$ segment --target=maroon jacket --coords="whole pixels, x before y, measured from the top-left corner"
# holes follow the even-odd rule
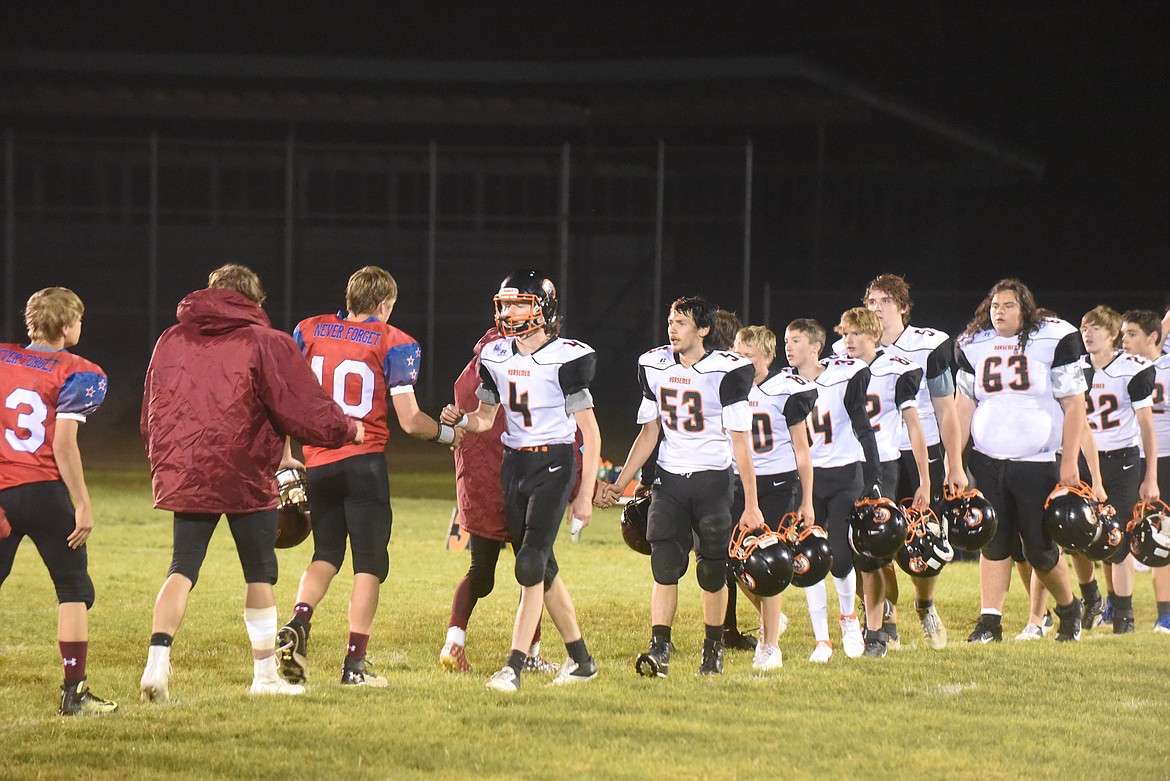
[[[243,294],[223,289],[203,289],[190,294],[177,307],[178,322],[159,337],[147,372],[140,425],[150,460],[155,507],[180,513],[246,513],[276,508],[278,499],[274,476],[279,465],[285,434],[310,445],[337,447],[353,439],[357,427],[325,393],[290,336],[272,328],[265,312]]]

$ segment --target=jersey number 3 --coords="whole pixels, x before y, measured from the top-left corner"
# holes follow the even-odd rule
[[[30,453],[34,452],[44,443],[46,435],[45,421],[47,420],[48,410],[40,396],[31,390],[18,388],[10,393],[5,402],[6,408],[19,411],[24,406],[30,407],[30,412],[17,412],[17,426],[28,432],[28,437],[21,437],[15,430],[5,429],[4,439],[14,451]]]
[[[1008,380],[1006,384],[1007,389],[1017,391],[1027,391],[1030,387],[1027,357],[1021,354],[1008,356],[1006,363],[1006,369],[1011,371],[1012,375]],[[1004,363],[1002,357],[997,355],[993,355],[986,358],[983,368],[982,377],[983,390],[987,393],[996,393],[1004,390],[1005,384],[1001,367]]]
[[[676,388],[662,387],[660,391],[660,407],[666,418],[664,422],[667,427],[673,430],[678,430],[680,417],[679,415],[680,407],[685,407],[688,417],[682,421],[682,429],[689,432],[698,432],[703,430],[704,426],[701,399],[701,395],[695,391],[684,391],[680,397]]]

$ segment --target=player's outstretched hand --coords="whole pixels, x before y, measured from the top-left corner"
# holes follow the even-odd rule
[[[615,484],[607,483],[599,483],[597,491],[597,495],[594,503],[600,508],[605,508],[612,507],[617,501],[621,493]]]

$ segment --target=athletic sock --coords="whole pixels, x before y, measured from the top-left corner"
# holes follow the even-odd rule
[[[1095,579],[1085,583],[1080,584],[1080,589],[1082,596],[1086,601],[1090,601],[1099,598],[1100,594],[1098,585]]]
[[[920,600],[916,599],[915,602],[915,606],[917,610],[927,610],[931,608],[934,604],[933,599]]]
[[[290,623],[297,623],[307,627],[310,624],[314,609],[309,603],[299,602],[294,606],[293,613]]]
[[[87,654],[88,646],[87,641],[59,641],[58,645],[63,665],[66,684],[76,683],[86,677]]]
[[[665,625],[652,625],[652,639],[655,640],[660,639],[667,643],[671,642],[671,626]]]
[[[1133,598],[1131,594],[1130,596],[1124,596],[1126,597],[1118,596],[1113,596],[1113,602],[1115,611],[1132,611],[1132,602]]]
[[[1158,616],[1161,617],[1165,615],[1170,615],[1170,601],[1159,601],[1155,604],[1157,605]]]
[[[160,632],[152,633],[150,644],[152,646],[160,646],[170,648],[173,644],[173,636],[169,634]]]
[[[451,626],[448,628],[445,642],[449,644],[452,643],[464,646],[466,645],[466,630],[457,626]]]
[[[583,637],[571,643],[566,643],[566,650],[573,661],[579,665],[583,665],[589,661],[590,657]]]
[[[361,659],[365,656],[370,635],[353,632],[350,631],[347,649],[347,658],[356,661]]]
[[[521,674],[527,656],[525,651],[513,649],[508,659],[507,666],[512,668],[515,673],[518,681]]]
[[[721,641],[723,628],[722,625],[705,625],[705,639],[707,643],[713,644]]]

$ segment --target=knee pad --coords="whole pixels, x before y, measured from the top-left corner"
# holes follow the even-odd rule
[[[81,602],[85,604],[87,610],[92,608],[95,598],[95,592],[92,580],[87,573],[81,573],[77,576],[54,585],[59,604]]]
[[[1047,571],[1052,569],[1059,563],[1060,552],[1059,548],[1054,545],[1051,549],[1038,552],[1029,550],[1025,550],[1025,556],[1028,563],[1036,570]]]
[[[521,586],[528,587],[543,583],[545,576],[549,553],[546,549],[542,549],[522,546],[516,555],[515,570],[515,576],[517,581]]]
[[[726,585],[727,563],[727,558],[717,559],[702,558],[697,561],[696,570],[697,578],[700,588],[704,591],[711,593],[717,592]]]
[[[389,568],[389,556],[386,550],[372,552],[358,551],[353,551],[353,568],[355,574],[369,574],[378,578],[379,583],[383,583],[387,579]]]
[[[651,562],[652,574],[655,582],[661,585],[676,585],[686,572],[689,564],[689,554],[673,541],[663,541],[661,542],[652,542]]]

